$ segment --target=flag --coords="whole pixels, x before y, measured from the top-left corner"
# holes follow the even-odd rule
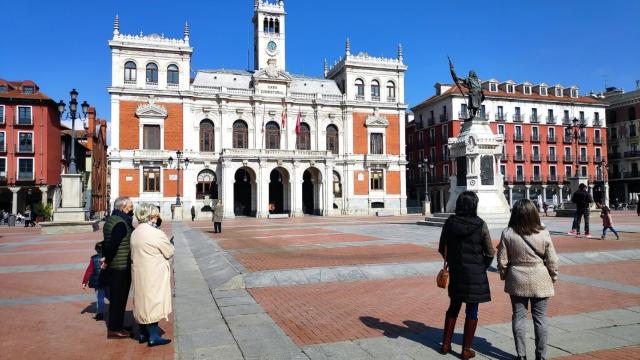
[[[300,119],[301,117],[300,110],[297,115],[296,126],[295,131],[297,136],[300,132]]]
[[[286,119],[287,117],[286,110],[282,112],[282,117],[281,124],[283,129],[287,128],[286,127]]]

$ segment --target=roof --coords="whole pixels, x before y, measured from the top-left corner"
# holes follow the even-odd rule
[[[15,81],[8,81],[0,78],[0,86],[6,86],[8,91],[0,91],[0,98],[9,99],[15,99],[38,100],[49,100],[53,101],[52,99],[40,91],[39,87],[31,80]],[[34,94],[27,94],[23,93],[23,86],[34,86]]]
[[[484,94],[487,99],[494,99],[498,98],[511,99],[519,99],[535,101],[540,101],[561,102],[569,104],[574,104],[578,103],[583,104],[600,104],[604,105],[604,101],[588,96],[579,96],[578,98],[566,97],[568,96],[557,97],[553,95],[542,96],[535,92],[529,94],[525,94],[516,88],[514,93],[508,93],[500,88],[495,93],[484,89]],[[462,86],[462,93],[458,86],[454,86],[441,94],[433,96],[413,107],[412,109],[422,107],[448,97],[468,93],[468,89]]]
[[[317,93],[325,95],[334,95],[341,96],[342,94],[334,80],[319,78],[311,77],[303,75],[292,75],[293,80],[290,87],[291,92],[308,93]]]
[[[609,96],[605,98],[604,102],[605,102],[612,105],[617,105],[617,104],[636,99],[640,99],[640,88],[624,93]]]

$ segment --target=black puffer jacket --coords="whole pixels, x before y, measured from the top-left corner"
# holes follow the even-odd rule
[[[491,301],[489,284],[486,272],[493,259],[495,252],[492,245],[489,231],[485,222],[480,217],[465,217],[453,215],[447,219],[441,234],[439,250],[444,257],[445,245],[447,249],[447,256],[449,265],[450,277],[448,292],[450,298],[472,303],[479,303]]]

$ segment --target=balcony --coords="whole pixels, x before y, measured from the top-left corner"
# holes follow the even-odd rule
[[[439,117],[440,122],[443,123],[447,122],[448,120],[448,115],[446,114],[440,114]]]
[[[594,119],[593,121],[593,125],[594,127],[598,127],[602,126],[602,123],[600,119]]]
[[[530,157],[530,161],[533,162],[541,162],[542,160],[542,158],[540,154],[531,154]]]
[[[524,183],[525,181],[525,177],[522,175],[516,175],[511,178],[511,183]]]
[[[435,124],[435,119],[433,118],[429,118],[427,121],[428,126],[434,126]]]
[[[548,135],[547,138],[547,142],[550,143],[556,143],[557,141],[557,137],[554,135]]]
[[[365,99],[364,95],[356,95],[355,99],[357,100],[355,101],[364,101]]]
[[[640,151],[636,150],[632,151],[630,151],[624,152],[624,157],[627,158],[631,158],[640,157]],[[612,158],[611,155],[610,158]]]
[[[556,122],[556,116],[547,116],[546,119],[546,123],[549,124],[555,124]]]
[[[558,180],[560,180],[557,175],[551,175],[547,176],[547,183],[554,183],[561,182]]]
[[[31,144],[28,146],[15,144],[14,146],[14,150],[16,154],[33,154],[35,153],[33,144]]]
[[[589,161],[589,157],[584,155],[580,155],[578,158],[578,161],[581,163],[588,163]]]
[[[506,117],[505,114],[502,114],[499,113],[495,114],[495,121],[497,121],[504,122]]]
[[[613,152],[611,153],[609,153],[608,156],[609,159],[620,159],[622,158],[622,154],[621,153]]]
[[[640,177],[640,172],[638,171],[633,171],[629,172],[625,172],[624,171],[623,176],[625,179],[632,178],[636,178]]]
[[[462,111],[458,113],[458,118],[461,119],[468,119],[469,117],[469,112],[467,111]]]
[[[524,136],[521,134],[514,134],[513,136],[513,140],[515,141],[522,142],[524,141]]]
[[[578,142],[581,144],[587,144],[589,139],[587,136],[579,136],[578,138]]]
[[[601,145],[602,143],[602,137],[594,137],[593,142],[593,143],[597,145]]]
[[[394,103],[396,102],[396,98],[394,97],[387,97],[387,102],[390,103]]]
[[[127,85],[136,85],[137,83],[137,81],[135,80],[124,80],[124,84]]]
[[[564,163],[573,163],[575,159],[572,155],[567,155],[565,154],[563,158]]]
[[[534,175],[530,178],[530,182],[533,183],[542,183],[543,179],[541,175],[537,174],[539,175]]]
[[[517,153],[513,155],[513,161],[518,162],[523,162],[525,161],[525,157],[524,154],[518,153]]]
[[[620,172],[609,172],[609,179],[622,179],[622,173]]]
[[[536,124],[540,122],[540,117],[536,114],[532,114],[530,117],[530,121],[531,123],[535,123]]]
[[[530,141],[533,142],[540,142],[540,138],[539,134],[532,134],[530,138]]]
[[[519,123],[523,122],[524,116],[521,114],[515,114],[512,116],[513,122],[515,122]]]
[[[593,162],[596,163],[601,163],[604,159],[601,155],[597,155],[593,157]]]
[[[488,121],[489,119],[489,114],[487,113],[479,112],[477,116],[483,119]]]
[[[568,144],[572,144],[573,140],[572,142],[572,136],[568,136],[566,135],[564,136],[563,137],[563,143]]]
[[[371,97],[371,101],[376,102],[380,102],[380,96],[378,96],[372,95]]]
[[[565,116],[562,120],[562,124],[565,125],[569,126],[572,125],[572,120],[570,118],[566,117]]]
[[[589,177],[589,182],[592,183],[596,182],[600,182],[604,181],[604,178],[602,174],[600,174],[598,175]]]
[[[557,162],[557,156],[554,154],[551,154],[547,155],[547,162]]]

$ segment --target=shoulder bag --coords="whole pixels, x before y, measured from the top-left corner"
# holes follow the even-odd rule
[[[447,259],[447,250],[448,246],[445,246],[443,267],[439,272],[437,276],[437,286],[444,289],[447,288],[449,281],[449,275]]]
[[[546,263],[546,260],[544,254],[541,255],[535,247],[523,236],[518,234],[523,241],[532,249],[534,253]]]

